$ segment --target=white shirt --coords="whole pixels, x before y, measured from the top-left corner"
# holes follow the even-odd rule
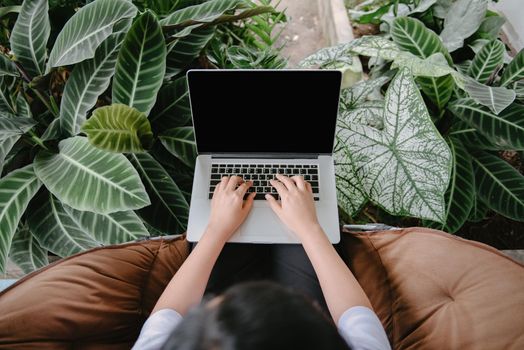
[[[352,350],[374,350],[391,349],[388,339],[380,321],[374,312],[369,308],[362,306],[356,306],[350,308],[343,313],[338,322],[338,329],[340,334]],[[172,332],[182,320],[182,316],[178,312],[173,309],[162,309],[151,315],[144,324],[138,339],[132,349],[135,350],[153,350],[160,349],[167,340]]]

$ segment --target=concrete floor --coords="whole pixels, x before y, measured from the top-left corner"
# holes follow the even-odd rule
[[[304,58],[315,52],[319,49],[327,46],[327,40],[324,39],[319,21],[318,10],[318,0],[281,0],[280,4],[277,6],[277,10],[283,11],[284,9],[288,19],[287,23],[283,24],[284,28],[282,34],[277,42],[277,47],[286,44],[282,51],[282,55],[290,60],[288,64],[290,68],[295,67]]]

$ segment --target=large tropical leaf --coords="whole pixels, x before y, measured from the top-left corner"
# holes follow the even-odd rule
[[[170,78],[182,72],[194,59],[198,57],[204,48],[214,36],[216,28],[210,27],[208,28],[198,28],[188,35],[182,38],[178,38],[169,45],[166,64],[166,78]]]
[[[498,115],[489,110],[485,107],[479,105],[470,98],[455,100],[449,107],[452,113],[479,131],[485,137],[501,149],[515,149],[520,150],[524,149],[524,106],[515,103],[506,108]]]
[[[5,163],[7,156],[15,144],[21,136],[22,135],[16,135],[8,137],[1,139],[0,140],[0,177],[3,170],[3,167]]]
[[[465,39],[475,33],[480,26],[485,16],[486,10],[487,10],[488,0],[456,0],[451,6],[444,20],[444,28],[440,34],[440,37],[447,48],[450,52],[454,51],[462,47]]]
[[[516,91],[503,87],[495,87],[482,84],[467,76],[463,76],[464,89],[473,100],[478,103],[489,108],[493,113],[498,114],[511,104],[516,99]]]
[[[340,102],[339,107],[341,111],[354,107],[358,104],[365,101],[366,98],[385,84],[389,79],[388,77],[382,76],[374,79],[364,80],[360,82],[349,88],[341,90],[340,97]]]
[[[57,38],[49,57],[48,68],[73,64],[95,56],[95,51],[102,42],[113,33],[113,27],[119,22],[128,18],[133,18],[136,14],[136,8],[130,1],[122,0],[95,0],[81,8],[64,26]]]
[[[512,60],[509,64],[505,69],[502,75],[500,83],[501,86],[506,86],[514,82],[519,80],[524,79],[524,49],[522,49]]]
[[[119,103],[134,107],[138,110],[148,115],[155,102],[156,96],[164,77],[166,65],[166,48],[164,39],[161,28],[155,16],[151,12],[147,11],[135,21],[127,34],[121,47],[118,56],[112,90],[113,103]]]
[[[55,154],[48,151],[41,151],[36,157],[34,162],[36,174],[53,194],[62,202],[78,210],[85,210],[103,214],[141,208],[150,204],[149,199],[135,169],[123,155],[106,152],[98,149],[91,145],[85,137],[74,137],[63,140],[59,143],[59,153]]]
[[[28,210],[28,225],[30,230],[41,247],[46,249],[61,257],[66,257],[90,248],[96,247],[101,245],[85,230],[79,226],[77,222],[70,217],[59,200],[47,191],[41,191],[39,194],[31,203]]]
[[[24,1],[19,15],[11,33],[10,41],[11,49],[15,55],[16,60],[20,62],[26,71],[33,77],[43,75],[45,67],[46,51],[46,47],[50,32],[50,23],[48,13],[48,0],[36,0],[30,1]]]
[[[192,168],[194,167],[197,155],[196,146],[193,127],[178,127],[166,131],[159,136],[160,141],[168,151],[188,166]]]
[[[384,111],[384,100],[373,100],[360,103],[357,105],[349,109],[340,109],[339,111],[338,120],[345,125],[349,125],[353,123],[370,126],[374,128],[379,130],[383,129],[384,125],[384,121],[383,117]]]
[[[129,154],[128,157],[140,175],[151,199],[151,205],[140,210],[138,214],[143,218],[151,225],[159,230],[173,234],[182,233],[186,230],[189,207],[188,203],[179,188],[162,166],[148,153],[140,153],[138,154]]]
[[[148,236],[148,232],[140,218],[132,211],[123,211],[107,214],[99,214],[87,211],[82,211],[76,210],[63,204],[64,209],[77,224],[91,235],[98,242],[105,244],[115,244],[127,242]]]
[[[442,42],[436,34],[425,26],[422,22],[416,19],[408,17],[398,17],[393,21],[391,29],[391,35],[395,43],[401,48],[421,58],[426,59],[437,53],[441,53],[446,59],[448,64],[452,64],[452,60],[447,49],[445,47]],[[441,110],[443,109],[451,97],[453,92],[454,83],[451,75],[439,77],[420,77],[416,80],[420,85],[422,90],[435,105]]]
[[[351,43],[347,44],[341,44],[331,47],[321,49],[318,51],[302,60],[299,64],[300,67],[308,68],[331,69],[337,69],[343,72],[342,88],[350,87],[362,79],[362,66],[358,57],[351,54]]]
[[[84,61],[76,65],[66,83],[61,101],[60,116],[60,125],[63,132],[68,136],[72,136],[78,134],[81,126],[85,120],[88,111],[95,106],[98,96],[106,90],[114,73],[116,61],[121,42],[125,35],[122,31],[111,35],[98,47],[93,58]]]
[[[0,53],[0,76],[8,75],[13,76],[18,76],[18,72],[15,65],[14,64],[11,60],[4,55]]]
[[[493,74],[503,63],[505,48],[504,44],[498,40],[494,40],[487,43],[474,57],[468,71],[468,75],[470,76],[480,83],[485,84],[489,81]]]
[[[10,13],[19,13],[20,11],[22,6],[6,6],[4,7],[0,7],[0,18]]]
[[[171,128],[183,126],[188,126],[191,122],[191,114],[187,81],[185,75],[171,82],[164,84],[159,91],[156,102],[149,116],[150,121],[159,131],[167,128]]]
[[[347,50],[354,54],[367,56],[374,57],[379,57],[385,60],[394,60],[400,52],[399,47],[393,42],[383,37],[379,36],[364,36],[360,38],[355,40],[348,44],[341,44],[343,45],[347,45]]]
[[[27,225],[20,225],[13,239],[9,256],[12,261],[24,271],[24,273],[29,273],[40,268],[45,266],[49,263],[46,250],[42,248],[34,238]]]
[[[410,71],[406,68],[401,68],[391,83],[385,96],[384,121],[384,129],[380,130],[365,125],[351,124],[345,125],[339,120],[340,129],[337,135],[352,158],[352,162],[364,191],[372,201],[394,215],[408,215],[440,222],[445,222],[445,208],[444,195],[449,183],[451,164],[451,154],[447,145],[433,125]]]
[[[142,152],[151,145],[153,137],[150,124],[145,114],[140,112],[134,108],[126,105],[118,104],[101,107],[96,109],[90,119],[85,122],[82,127],[82,131],[87,134],[89,141],[98,148],[113,152]]]
[[[16,107],[16,103],[15,99],[13,95],[12,89],[14,82],[14,78],[10,76],[0,76],[0,116],[12,116],[17,114]]]
[[[489,150],[497,151],[501,149],[501,147],[497,145],[481,134],[476,128],[471,126],[467,123],[459,120],[460,121],[456,121],[450,130],[448,135],[452,137],[460,140],[462,144],[472,149]]]
[[[36,123],[35,121],[29,118],[21,117],[4,117],[0,116],[0,140],[1,140],[14,135],[19,135],[23,134],[33,127]]]
[[[506,162],[494,155],[484,152],[480,152],[473,155],[473,164],[475,172],[479,198],[491,209],[511,219],[524,221],[524,176]]]
[[[478,186],[476,183],[476,192],[474,201],[468,219],[468,221],[473,222],[479,222],[485,219],[488,213],[489,209],[487,205],[479,198],[478,193]]]
[[[13,236],[18,226],[19,222],[31,199],[36,193],[42,184],[35,175],[32,164],[23,168],[18,169],[10,173],[0,180],[0,272],[4,271]]]
[[[445,215],[446,220],[445,223],[434,223],[428,226],[451,233],[454,233],[460,229],[468,219],[474,203],[476,194],[474,182],[474,176],[471,157],[468,151],[458,139],[448,138],[448,143],[452,153],[452,169],[450,183],[445,195],[446,206]]]

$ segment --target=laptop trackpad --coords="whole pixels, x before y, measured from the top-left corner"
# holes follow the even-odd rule
[[[239,229],[239,233],[243,241],[261,242],[272,242],[276,243],[283,242],[294,242],[299,243],[297,237],[288,229],[285,226],[274,212],[269,206],[269,204],[264,202],[263,204],[259,202],[255,204],[245,221]]]

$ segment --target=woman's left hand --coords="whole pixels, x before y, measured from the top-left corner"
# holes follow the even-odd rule
[[[223,177],[220,183],[216,186],[211,203],[211,212],[207,230],[210,233],[217,235],[226,242],[244,221],[251,209],[254,201],[255,193],[250,193],[246,200],[242,199],[253,182],[243,182],[242,178],[237,176]]]

